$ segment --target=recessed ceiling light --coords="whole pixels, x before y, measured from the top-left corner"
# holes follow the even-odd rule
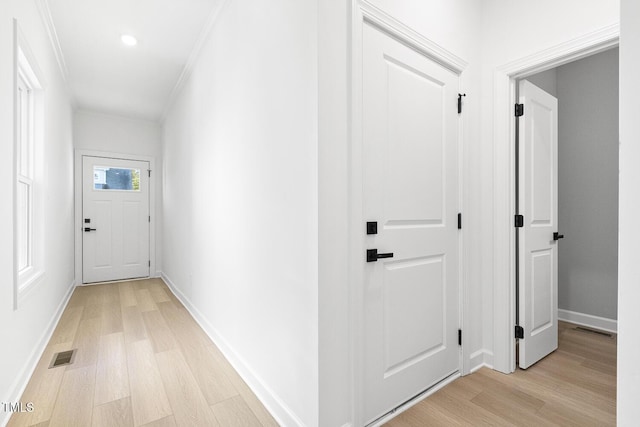
[[[126,34],[121,36],[121,39],[124,44],[128,46],[134,46],[136,45],[138,41],[137,40],[134,36]]]

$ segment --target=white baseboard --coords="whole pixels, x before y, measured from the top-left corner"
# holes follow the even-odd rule
[[[579,325],[610,332],[617,333],[617,320],[600,317],[591,315],[562,309],[558,309],[558,319]]]
[[[470,374],[475,372],[483,367],[493,369],[493,353],[485,349],[481,349],[471,354],[470,359]]]
[[[75,288],[75,279],[69,287],[65,295],[58,306],[46,329],[44,331],[30,355],[27,359],[22,369],[16,378],[10,389],[11,391],[9,396],[4,402],[19,402],[25,390],[27,385],[35,370],[39,361],[42,356],[65,309]],[[13,413],[1,411],[0,416],[0,425],[5,426]]]
[[[304,424],[286,404],[256,375],[243,359],[231,346],[181,291],[163,271],[160,276],[173,293],[182,303],[196,321],[223,354],[232,366],[278,423],[279,425],[290,426],[303,426]]]

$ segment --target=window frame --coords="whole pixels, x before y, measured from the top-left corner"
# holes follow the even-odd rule
[[[16,20],[14,20],[14,143],[13,170],[14,181],[13,194],[13,221],[14,273],[14,311],[21,301],[41,282],[45,275],[44,254],[44,161],[44,79],[33,54],[19,28]]]

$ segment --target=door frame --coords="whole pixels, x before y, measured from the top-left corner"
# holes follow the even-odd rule
[[[83,245],[82,238],[83,218],[82,213],[83,203],[83,190],[82,185],[83,175],[82,171],[83,165],[82,158],[85,156],[148,162],[152,171],[149,181],[149,214],[151,218],[149,234],[149,254],[150,260],[149,277],[158,277],[156,270],[156,220],[157,216],[156,207],[156,180],[158,175],[155,163],[155,157],[151,156],[137,155],[81,149],[76,149],[74,152],[74,208],[75,212],[74,216],[75,244],[75,269],[76,285],[81,286],[95,285],[100,283],[84,284],[82,280]]]
[[[362,99],[363,87],[362,75],[363,65],[362,54],[363,40],[362,35],[364,25],[372,25],[399,41],[456,73],[459,78],[459,90],[462,94],[466,75],[464,71],[468,65],[466,61],[423,36],[365,0],[352,0],[351,6],[350,75],[350,135],[348,173],[349,187],[349,236],[348,263],[349,267],[350,347],[350,358],[352,409],[351,419],[354,425],[363,425],[364,378],[362,361],[364,360],[363,341],[364,326],[363,322],[364,308],[362,297],[364,291],[363,258],[365,252],[362,175],[362,135],[363,111],[357,100]],[[468,256],[464,256],[470,246],[467,242],[469,233],[459,233],[459,265],[458,269],[459,303],[459,323],[463,330],[468,330],[466,313],[469,305],[467,287]],[[465,154],[465,135],[463,131],[467,122],[462,115],[459,119],[458,130],[458,145],[459,203],[460,213],[468,205],[468,189],[469,175],[468,160]],[[396,411],[392,416],[396,415],[419,402],[459,376],[468,374],[470,370],[469,346],[464,345],[467,339],[463,333],[463,343],[459,356],[459,373],[453,375],[412,400]],[[384,416],[371,425],[380,425],[388,420],[391,416]]]
[[[493,178],[494,198],[494,286],[493,293],[494,309],[493,320],[494,352],[493,368],[504,373],[512,373],[516,370],[515,357],[516,342],[514,337],[515,315],[515,227],[513,226],[515,210],[515,120],[512,108],[516,102],[516,90],[517,80],[611,49],[619,45],[620,25],[614,24],[498,67],[494,72],[494,174]]]

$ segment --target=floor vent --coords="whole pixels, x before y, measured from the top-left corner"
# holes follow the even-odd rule
[[[72,364],[74,360],[76,352],[76,349],[72,349],[74,350],[65,351],[54,354],[54,356],[48,368],[51,368],[68,365]]]
[[[606,332],[579,326],[574,329],[584,332],[592,333],[604,336],[611,338],[613,334]]]

